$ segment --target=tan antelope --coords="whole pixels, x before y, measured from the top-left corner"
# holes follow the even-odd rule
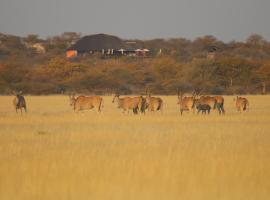
[[[249,102],[246,98],[237,96],[236,99],[236,107],[239,112],[246,111],[248,111],[249,107]]]
[[[26,103],[24,96],[23,97],[22,92],[20,92],[16,94],[14,99],[13,100],[13,105],[15,106],[16,112],[17,114],[18,110],[19,108],[20,110],[22,115],[22,111],[24,108],[25,113],[27,112]]]
[[[103,107],[103,101],[102,97],[98,96],[78,96],[76,99],[74,93],[73,96],[69,96],[70,98],[70,106],[73,106],[74,111],[88,110],[91,109],[96,108],[98,112],[101,112],[101,107]]]
[[[119,94],[115,94],[115,96],[113,98],[112,103],[117,103],[119,109],[123,109],[123,113],[125,113],[127,111],[129,114],[129,110],[132,110],[134,114],[137,114],[139,109],[141,109],[143,98],[142,96],[134,97],[122,97],[121,99]]]
[[[146,99],[145,103],[146,105],[146,109],[149,109],[147,110],[153,112],[156,111],[161,111],[162,113],[163,105],[163,100],[161,98],[157,97],[152,97],[150,93],[146,96],[145,100]]]
[[[193,95],[188,97],[184,97],[184,95],[178,91],[178,100],[177,104],[179,104],[180,108],[180,112],[182,116],[184,110],[185,111],[193,111],[194,114],[194,108],[193,104],[194,106],[195,96],[196,96],[194,92],[193,91]]]

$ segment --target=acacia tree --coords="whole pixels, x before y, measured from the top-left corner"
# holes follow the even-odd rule
[[[29,34],[25,39],[26,42],[32,44],[36,43],[40,41],[39,36],[36,34]]]
[[[266,41],[261,35],[257,34],[253,34],[251,35],[247,38],[246,43],[254,47],[260,47],[268,43]]]

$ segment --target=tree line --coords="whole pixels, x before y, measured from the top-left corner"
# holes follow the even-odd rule
[[[71,60],[65,58],[66,49],[82,36],[76,33],[65,33],[61,35],[41,40],[38,35],[29,35],[24,38],[8,35],[0,34],[0,94],[9,94],[13,91],[22,91],[28,94],[54,94],[71,92],[105,94],[117,92],[124,94],[144,94],[147,88],[152,94],[176,94],[178,90],[185,92],[197,90],[210,94],[264,94],[270,91],[270,43],[261,36],[254,33],[243,42],[233,41],[226,43],[212,36],[200,37],[192,41],[184,38],[141,40],[136,40],[137,48],[147,48],[151,50],[152,57],[148,58],[127,57],[104,59],[97,55],[79,57]],[[47,53],[40,54],[33,49],[24,44],[36,43],[40,42],[44,44]]]

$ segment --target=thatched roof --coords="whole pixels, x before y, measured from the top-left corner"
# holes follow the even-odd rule
[[[69,48],[67,49],[70,50],[76,50],[80,52],[96,51],[100,51],[103,49],[105,50],[110,49],[119,50],[117,49],[125,48],[125,43],[119,38],[115,36],[103,34],[94,34],[96,35],[92,35],[86,36],[82,38]]]

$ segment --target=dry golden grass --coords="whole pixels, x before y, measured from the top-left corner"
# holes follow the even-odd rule
[[[225,97],[225,108],[228,113],[224,116],[219,116],[215,111],[209,116],[199,116],[186,113],[181,117],[176,102],[176,97],[163,97],[165,104],[163,114],[155,114],[143,116],[124,115],[111,103],[112,97],[105,97],[104,112],[98,115],[95,110],[75,114],[69,106],[68,98],[63,96],[48,96],[38,97],[26,96],[29,112],[25,115],[16,114],[12,105],[12,97],[0,97],[0,200],[87,200],[177,200],[181,199],[196,200],[270,200],[270,96],[248,96],[251,107],[249,112],[240,114],[234,109],[233,96]]]

